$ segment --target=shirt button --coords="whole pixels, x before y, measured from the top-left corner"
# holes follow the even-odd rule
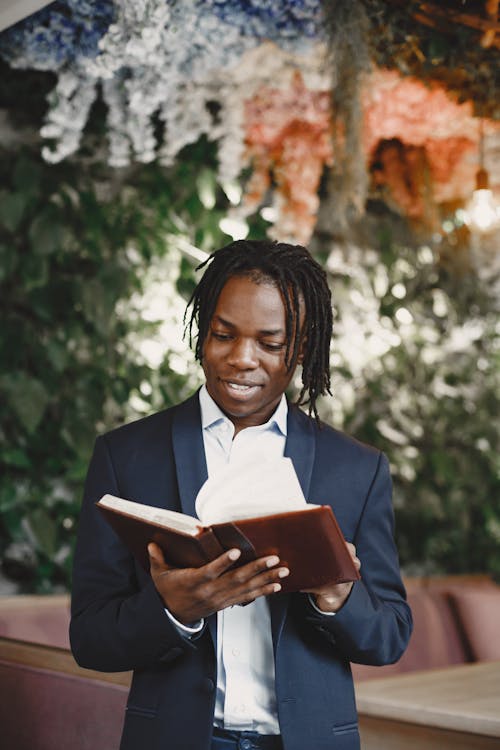
[[[240,650],[238,648],[234,647],[232,650],[232,652],[233,656],[238,657],[240,654]]]

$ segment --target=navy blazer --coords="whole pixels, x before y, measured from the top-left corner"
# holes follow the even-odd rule
[[[75,553],[70,634],[73,653],[80,666],[103,671],[134,670],[120,750],[210,750],[216,683],[216,615],[209,617],[203,632],[192,640],[183,637],[165,615],[163,605],[150,577],[138,565],[95,508],[95,503],[105,492],[194,515],[195,496],[207,477],[198,394],[180,405],[122,427],[97,439],[87,478]],[[325,425],[320,430],[314,421],[294,406],[290,406],[285,454],[292,459],[306,498],[311,502],[331,505],[346,538],[355,544],[362,564],[362,581],[356,582],[346,603],[335,616],[324,616],[315,611],[304,594],[276,594],[270,598],[279,722],[285,750],[355,750],[360,747],[350,662],[382,665],[396,661],[405,650],[413,625],[401,578],[393,535],[391,484],[387,459],[379,451],[364,445]]]

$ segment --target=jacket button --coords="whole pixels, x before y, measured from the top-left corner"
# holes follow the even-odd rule
[[[202,680],[202,687],[203,691],[209,694],[213,693],[215,689],[215,685],[214,681],[210,678],[207,677]]]

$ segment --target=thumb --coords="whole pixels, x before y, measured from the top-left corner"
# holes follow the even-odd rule
[[[149,556],[151,570],[155,570],[155,572],[161,572],[169,568],[168,567],[165,562],[162,550],[156,543],[150,543],[147,548]]]

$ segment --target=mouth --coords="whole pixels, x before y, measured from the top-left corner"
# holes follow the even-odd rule
[[[221,381],[228,393],[234,396],[239,397],[247,397],[252,395],[256,393],[261,386],[255,383],[241,383],[233,381],[227,380],[223,380]]]

